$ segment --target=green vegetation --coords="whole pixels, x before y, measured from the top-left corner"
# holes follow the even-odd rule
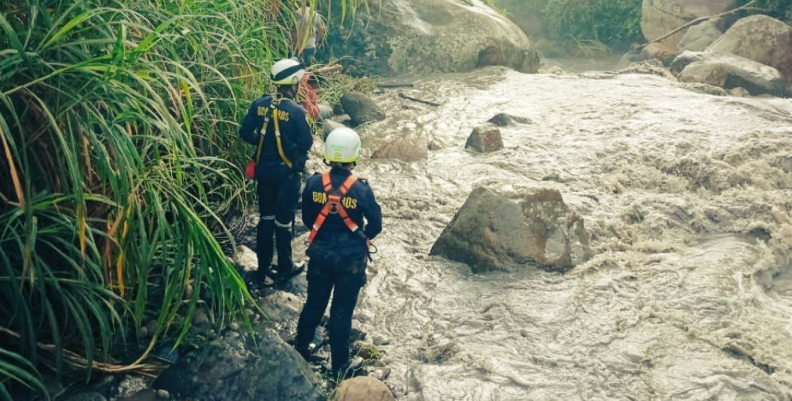
[[[788,0],[756,0],[754,7],[760,10],[760,12],[782,20],[788,23],[792,23],[792,1]],[[740,0],[738,5],[744,5],[750,3],[751,0]],[[752,12],[756,14],[756,10]]]
[[[642,35],[640,27],[642,0],[550,0],[545,2],[541,12],[548,23],[548,27],[559,38],[602,42],[609,46],[620,45],[641,39]]]
[[[10,400],[10,389],[24,387],[43,394],[41,371],[83,375],[87,379],[94,372],[153,371],[146,356],[163,339],[179,344],[189,332],[191,317],[197,308],[207,308],[216,323],[228,322],[250,299],[247,290],[218,243],[216,236],[231,240],[219,220],[229,209],[244,206],[251,191],[240,170],[250,151],[237,141],[238,124],[252,99],[262,94],[268,86],[267,65],[288,53],[290,25],[296,3],[317,7],[316,0],[289,3],[278,0],[75,0],[14,0],[5,3],[0,18],[0,399]],[[156,328],[144,339],[137,338],[138,328],[153,321]],[[343,0],[344,13],[352,13],[362,0]],[[142,339],[147,345],[135,346]]]
[[[544,25],[543,29],[546,37],[560,41],[568,47],[567,51],[583,56],[602,55],[609,52],[607,48],[625,49],[631,44],[637,42],[645,42],[640,28],[643,0],[526,0],[519,4],[517,0],[494,0],[495,5],[521,7],[541,16]],[[792,3],[788,0],[756,0],[755,8],[742,16],[758,13],[763,13],[792,23]],[[751,0],[740,0],[736,6],[747,4]]]
[[[640,25],[642,0],[526,0],[518,6],[542,16],[543,28],[547,37],[560,40],[581,55],[589,55],[593,52],[601,52],[605,46],[620,47],[628,45],[632,42],[642,40]],[[503,6],[517,1],[502,0],[495,3]]]

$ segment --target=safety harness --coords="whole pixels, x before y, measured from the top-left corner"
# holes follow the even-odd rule
[[[349,191],[357,181],[357,177],[350,175],[336,191],[332,186],[330,173],[327,172],[322,175],[322,182],[327,197],[327,201],[317,217],[313,225],[308,238],[308,244],[312,243],[317,233],[324,223],[330,214],[336,214],[340,217],[351,232],[357,231],[360,227],[350,217],[347,212],[342,203],[343,197],[347,195]]]
[[[279,120],[276,114],[277,107],[280,103],[281,100],[274,98],[270,104],[268,112],[265,116],[260,133],[260,138],[256,154],[256,162],[260,161],[261,153],[263,148],[264,138],[269,121],[274,117],[274,128],[276,139],[277,149],[281,159],[289,168],[292,168],[292,161],[286,156],[282,146],[281,135],[279,125]]]

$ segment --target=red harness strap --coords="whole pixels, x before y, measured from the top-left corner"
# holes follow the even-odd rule
[[[322,174],[322,181],[327,198],[325,205],[315,220],[308,238],[308,244],[312,243],[317,233],[324,223],[330,214],[336,214],[341,217],[348,229],[353,232],[359,229],[358,225],[350,217],[342,204],[342,198],[346,195],[357,180],[356,176],[350,175],[338,189],[334,195],[330,176],[330,172]]]

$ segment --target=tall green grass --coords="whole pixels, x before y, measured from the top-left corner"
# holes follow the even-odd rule
[[[250,100],[264,93],[268,84],[267,68],[272,61],[288,54],[295,8],[301,2],[283,3],[278,0],[21,0],[5,1],[0,13],[0,399],[10,400],[10,388],[24,386],[43,393],[40,369],[82,374],[103,371],[147,370],[147,353],[164,337],[179,343],[187,335],[192,314],[199,307],[207,307],[216,322],[228,322],[251,297],[215,237],[226,236],[219,218],[232,208],[244,206],[250,191],[239,168],[249,152],[237,141],[238,124]],[[115,351],[124,343],[137,341],[136,328],[151,321],[157,322],[146,350],[130,357]],[[306,2],[316,10],[316,0]]]

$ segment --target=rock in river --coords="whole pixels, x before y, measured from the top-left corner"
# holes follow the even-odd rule
[[[450,259],[469,264],[474,272],[484,272],[492,270],[511,270],[523,264],[537,264],[545,268],[556,270],[565,270],[593,257],[593,252],[589,245],[589,237],[582,218],[568,208],[557,190],[542,189],[525,196],[521,202],[517,203],[484,188],[477,188],[470,195],[467,200],[433,246],[431,254],[444,256]]]

